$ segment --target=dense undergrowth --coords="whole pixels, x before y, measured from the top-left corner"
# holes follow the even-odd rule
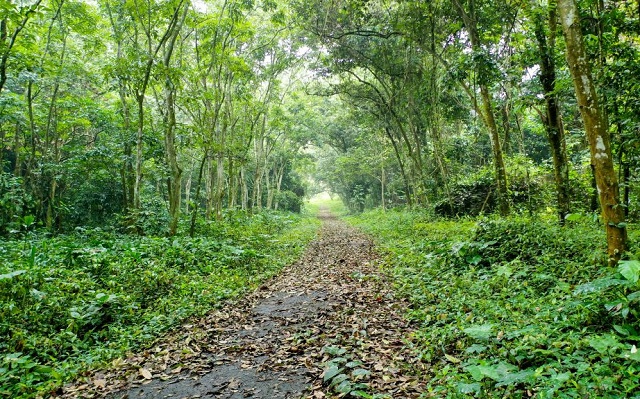
[[[395,277],[398,290],[412,302],[410,317],[420,325],[413,339],[419,357],[431,364],[431,374],[422,377],[429,381],[429,390],[424,396],[498,398],[507,397],[570,398],[640,398],[640,304],[640,263],[634,260],[621,263],[617,270],[606,266],[603,229],[592,221],[581,220],[563,228],[550,221],[516,217],[504,220],[484,219],[477,221],[435,221],[424,213],[372,211],[349,219],[375,237],[388,256],[388,264]],[[635,257],[633,246],[639,240],[632,235],[630,257]]]
[[[147,344],[163,332],[191,316],[202,314],[229,298],[250,289],[276,273],[300,254],[304,246],[315,234],[318,224],[316,219],[281,213],[261,213],[253,216],[230,214],[221,222],[214,222],[197,237],[145,237],[117,234],[96,229],[88,230],[78,229],[76,234],[52,237],[35,232],[19,239],[0,241],[0,397],[32,397],[52,391],[80,371]]]

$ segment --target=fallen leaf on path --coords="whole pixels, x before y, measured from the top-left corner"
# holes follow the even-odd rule
[[[139,368],[139,374],[145,378],[143,379],[147,379],[149,380],[153,378],[152,374],[149,370],[145,368],[141,368],[140,370]]]

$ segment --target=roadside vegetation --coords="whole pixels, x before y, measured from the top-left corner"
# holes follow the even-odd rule
[[[374,210],[349,218],[350,222],[370,233],[386,255],[386,267],[394,277],[397,290],[410,300],[412,309],[408,317],[417,323],[418,331],[411,341],[417,356],[430,364],[429,373],[420,377],[429,381],[426,396],[499,398],[508,397],[569,398],[638,398],[640,390],[640,301],[640,262],[633,260],[622,261],[615,270],[606,268],[606,249],[599,224],[589,220],[579,220],[561,228],[552,220],[526,217],[444,220],[423,211],[386,211]],[[631,238],[630,256],[636,260],[638,236]]]
[[[315,236],[319,221],[312,215],[302,216],[288,213],[266,212],[250,215],[236,212],[226,214],[223,220],[201,226],[199,234],[193,237],[132,236],[102,229],[78,229],[73,233],[53,237],[43,232],[30,232],[21,237],[0,241],[0,353],[0,397],[19,398],[51,393],[79,372],[98,366],[149,344],[167,330],[177,326],[190,317],[202,315],[227,300],[252,290],[300,255],[306,243]]]

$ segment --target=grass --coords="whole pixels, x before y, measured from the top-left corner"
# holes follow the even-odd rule
[[[324,197],[314,197],[306,204],[308,208],[312,210],[317,214],[320,208],[324,208],[329,210],[333,214],[340,217],[349,215],[349,211],[341,200],[337,198],[333,199]]]
[[[413,336],[416,355],[429,364],[431,373],[420,377],[428,381],[428,391],[423,395],[452,398],[476,397],[485,398],[511,397],[568,398],[640,398],[640,357],[636,348],[640,345],[639,262],[624,262],[618,270],[606,267],[604,236],[600,226],[585,221],[561,228],[550,222],[518,217],[502,220],[458,221],[434,220],[426,213],[399,211],[371,211],[348,220],[373,235],[387,255],[387,268],[394,277],[397,290],[409,299],[412,305],[408,316],[420,326]],[[630,241],[638,242],[635,234]]]
[[[53,237],[37,234],[18,240],[0,242],[0,397],[29,398],[52,392],[79,372],[145,346],[164,332],[192,316],[202,315],[225,300],[242,294],[274,275],[300,255],[306,243],[314,237],[320,222],[310,216],[302,217],[281,213],[263,213],[252,216],[229,214],[224,221],[212,224],[198,237],[142,237],[80,229],[73,235]]]

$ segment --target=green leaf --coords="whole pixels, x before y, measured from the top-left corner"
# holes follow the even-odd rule
[[[337,385],[335,389],[338,393],[349,393],[352,389],[352,385],[350,381],[346,380],[344,380]]]
[[[474,365],[465,367],[465,370],[471,374],[474,380],[481,381],[485,376],[495,381],[500,381],[510,374],[512,371],[517,370],[517,367],[505,362],[502,362],[495,365]]]
[[[352,371],[352,375],[355,377],[359,377],[369,375],[372,373],[368,370],[364,369],[356,369]]]
[[[526,381],[532,377],[536,372],[532,370],[524,370],[514,373],[508,372],[500,379],[496,385],[496,387],[505,386],[512,386]]]
[[[473,265],[477,265],[482,261],[482,257],[481,256],[476,254],[477,255],[475,255],[468,257],[467,258],[467,262]]]
[[[502,265],[498,267],[497,272],[496,274],[499,276],[504,276],[508,278],[513,274],[513,272],[511,268],[507,265]]]
[[[0,275],[0,280],[7,279],[11,279],[16,276],[23,274],[27,272],[26,270],[17,270],[9,273]]]
[[[592,293],[601,292],[610,287],[613,286],[627,285],[627,281],[618,279],[605,278],[601,279],[598,279],[585,284],[580,285],[573,291],[574,295],[578,295]]]
[[[446,359],[455,364],[460,363],[461,363],[461,360],[451,355],[447,354],[444,355]]]
[[[570,221],[579,221],[583,219],[585,217],[581,214],[575,213],[570,213],[565,216],[565,220]]]
[[[627,296],[627,300],[628,302],[632,302],[640,298],[640,291],[636,291],[628,295]]]
[[[492,335],[493,324],[482,324],[484,325],[479,325],[468,327],[463,330],[466,334],[472,338],[479,340],[488,340]]]
[[[364,391],[356,390],[352,391],[350,393],[351,396],[363,398],[368,399],[370,399],[374,397],[370,394]]]
[[[471,374],[472,378],[476,381],[481,381],[486,377],[488,372],[490,372],[491,369],[486,366],[482,366],[474,365],[473,366],[469,366],[465,367],[465,370]],[[496,374],[496,378],[499,378],[499,375]]]
[[[624,276],[627,280],[633,283],[637,283],[640,278],[640,261],[634,260],[627,261],[620,261],[618,266],[618,270],[620,274]]]
[[[457,387],[459,392],[459,393],[466,394],[479,394],[481,389],[481,384],[476,382],[477,383],[459,383]]]
[[[606,334],[602,336],[598,336],[594,337],[589,340],[589,345],[597,351],[602,354],[606,354],[610,348],[616,347],[620,345],[620,344],[615,336],[611,334]]]
[[[635,361],[640,362],[640,352],[635,345],[633,345],[630,350],[630,351],[624,354],[623,353],[623,357],[628,358]]]
[[[323,349],[325,353],[330,354],[328,355],[338,356],[343,355],[347,350],[343,348],[335,346],[328,346]]]
[[[473,353],[480,353],[486,350],[487,348],[487,346],[478,344],[474,344],[465,349],[465,352],[468,353],[472,354]]]
[[[330,380],[340,373],[343,370],[335,365],[331,365],[323,374],[323,378],[324,382],[326,382]]]
[[[333,378],[330,385],[333,386],[334,386],[348,380],[348,376],[345,374],[339,374]]]
[[[570,379],[572,374],[569,372],[564,372],[566,373],[561,373],[554,376],[553,379],[557,381],[558,381],[559,384],[561,384],[569,380]]]
[[[96,298],[97,302],[102,304],[108,301],[110,296],[104,293],[98,293],[96,296]]]
[[[629,335],[629,331],[625,328],[623,326],[617,325],[613,325],[613,328],[619,333],[624,336],[628,336]]]

